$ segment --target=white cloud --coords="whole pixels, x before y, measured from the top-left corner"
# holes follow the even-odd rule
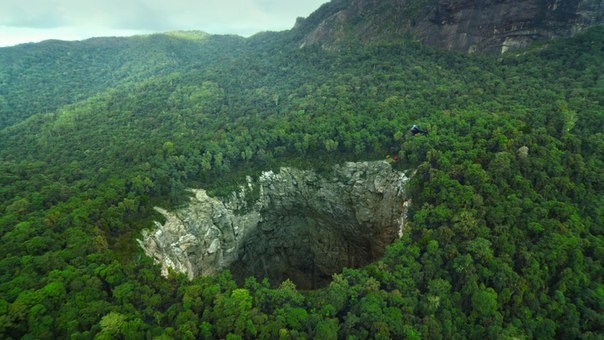
[[[127,35],[175,30],[201,30],[214,34],[236,34],[248,36],[261,31],[290,29],[294,24],[296,17],[307,16],[327,0],[308,0],[302,1],[280,0],[223,0],[219,1],[201,0],[90,0],[3,0],[2,9],[0,13],[0,47],[28,41],[38,41],[51,38],[66,40],[78,40],[94,36],[102,36]]]

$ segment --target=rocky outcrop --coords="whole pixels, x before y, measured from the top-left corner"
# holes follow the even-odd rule
[[[526,46],[533,41],[554,39],[564,37],[569,37],[594,25],[601,24],[604,18],[604,2],[600,0],[508,0],[468,1],[440,0],[437,8],[428,20],[421,23],[416,30],[424,42],[443,48],[470,52],[481,51],[492,53],[501,53]]]
[[[467,52],[501,53],[526,46],[531,42],[571,36],[590,27],[604,23],[604,0],[598,0],[394,0],[333,0],[314,13],[307,19],[300,19],[293,29],[303,33],[300,45],[320,44],[327,48],[334,48],[351,40],[358,41],[373,41],[383,39],[389,40],[411,35],[428,44],[445,49]]]
[[[317,287],[329,282],[331,275],[345,267],[357,267],[368,263],[382,256],[385,247],[402,233],[405,211],[405,175],[392,169],[387,162],[362,162],[337,165],[329,176],[323,177],[313,171],[283,168],[277,173],[266,171],[257,180],[247,179],[247,184],[227,199],[212,198],[202,189],[192,190],[194,195],[186,207],[173,212],[156,208],[166,218],[164,223],[156,223],[156,229],[144,231],[139,243],[146,253],[162,265],[164,276],[171,268],[192,278],[198,275],[211,275],[228,267],[238,279],[249,276],[268,277],[275,285],[288,277],[303,289]]]

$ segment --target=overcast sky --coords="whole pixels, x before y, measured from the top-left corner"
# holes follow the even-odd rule
[[[277,31],[289,29],[293,26],[297,17],[306,17],[328,0],[144,0],[1,0],[0,9],[0,46],[8,46],[28,42],[36,42],[47,39],[78,40],[100,36],[119,36],[163,32],[175,30],[200,30],[213,34],[235,34],[247,36],[263,31]]]

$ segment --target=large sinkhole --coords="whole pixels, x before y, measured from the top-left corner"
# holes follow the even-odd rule
[[[165,217],[165,223],[156,223],[155,229],[144,231],[140,244],[146,253],[162,265],[163,274],[167,274],[169,269],[185,273],[191,278],[200,275],[211,275],[228,268],[240,282],[248,276],[267,277],[274,286],[289,278],[301,289],[314,289],[328,284],[332,275],[347,267],[353,268],[365,265],[382,256],[385,247],[401,234],[404,220],[406,196],[404,191],[405,175],[395,170],[386,162],[357,162],[335,166],[330,174],[322,177],[313,171],[281,167],[278,173],[266,171],[257,179],[248,178],[247,183],[229,197],[222,199],[211,197],[203,190],[192,190],[194,195],[187,206],[173,212],[157,208]]]

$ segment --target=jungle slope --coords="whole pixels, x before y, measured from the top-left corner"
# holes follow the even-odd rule
[[[124,38],[93,38],[75,43],[56,40],[50,40],[35,44],[24,44],[0,50],[0,128],[14,124],[35,114],[53,111],[62,106],[84,100],[100,92],[153,77],[165,75],[187,67],[204,68],[216,63],[224,63],[237,54],[243,45],[243,38],[235,36],[214,36],[198,31],[176,32]]]
[[[45,111],[0,130],[0,334],[3,338],[112,337],[158,336],[184,338],[301,336],[323,338],[339,336],[433,338],[494,337],[597,338],[603,329],[604,287],[601,282],[604,251],[602,228],[604,142],[604,29],[599,26],[573,39],[558,41],[504,57],[468,56],[432,49],[412,41],[356,45],[330,52],[317,46],[286,48],[269,33],[244,42],[245,52],[206,68],[182,67],[155,76],[114,85],[70,105],[50,104]],[[387,249],[384,258],[362,269],[344,269],[325,290],[300,292],[288,281],[273,289],[266,281],[250,278],[238,286],[228,272],[189,281],[181,275],[161,280],[158,268],[136,248],[135,237],[154,220],[152,205],[178,205],[187,186],[210,186],[217,195],[226,192],[251,172],[310,161],[321,169],[343,160],[399,158],[394,166],[418,169],[410,187],[414,202],[405,234]],[[406,132],[414,122],[430,129],[429,135],[412,137]],[[164,65],[160,54],[149,48],[143,58]],[[174,54],[187,55],[190,51],[185,45],[173,47]],[[200,57],[221,59],[223,50]],[[63,88],[69,77],[54,80]],[[81,43],[66,43],[68,49],[81,47]]]

